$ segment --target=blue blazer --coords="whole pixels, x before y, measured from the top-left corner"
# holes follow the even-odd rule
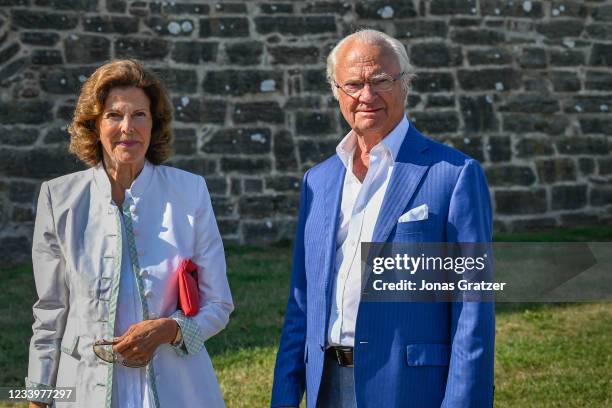
[[[361,300],[356,323],[354,358],[354,379],[358,407],[410,408],[447,407],[491,407],[493,403],[493,373],[495,320],[493,303],[475,302],[435,303],[369,302]],[[299,218],[294,246],[291,285],[283,330],[276,361],[271,407],[298,406],[306,389],[308,408],[315,407],[322,376],[332,295],[339,211],[345,170],[339,156],[335,155],[306,172],[302,183]],[[492,217],[489,193],[485,177],[478,162],[454,149],[424,137],[411,124],[396,159],[395,165],[374,231],[373,242],[491,242]],[[397,220],[404,212],[423,204],[429,205],[428,220],[397,224]]]

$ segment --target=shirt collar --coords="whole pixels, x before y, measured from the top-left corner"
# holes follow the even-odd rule
[[[145,159],[145,164],[141,172],[132,183],[132,184],[126,193],[132,197],[139,197],[144,194],[152,179],[154,167],[152,164]],[[112,191],[109,177],[104,168],[102,161],[93,168],[95,182],[97,186],[104,198],[104,200],[110,203],[112,202]]]
[[[405,114],[402,119],[391,132],[384,137],[379,144],[376,145],[373,150],[379,146],[389,152],[395,162],[399,151],[409,128],[410,124]],[[356,134],[351,130],[339,143],[336,148],[336,152],[346,168],[350,169],[352,164],[351,161],[356,144]]]

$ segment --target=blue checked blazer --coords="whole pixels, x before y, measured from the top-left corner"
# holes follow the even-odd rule
[[[362,299],[359,306],[355,332],[354,372],[357,406],[361,408],[372,407],[398,408],[459,407],[491,407],[493,403],[493,372],[495,327],[494,304],[481,302],[429,303],[369,302]],[[314,408],[321,382],[330,312],[336,249],[335,244],[345,167],[335,155],[306,172],[302,184],[299,218],[294,247],[291,283],[284,325],[276,361],[271,407],[298,406],[306,390],[307,408]],[[373,242],[491,242],[492,214],[488,188],[484,174],[478,162],[456,150],[425,137],[411,124],[399,152],[374,231]],[[423,204],[429,206],[429,217],[425,220],[398,224],[397,220],[404,212]]]

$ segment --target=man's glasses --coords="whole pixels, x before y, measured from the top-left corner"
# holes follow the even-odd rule
[[[347,95],[354,97],[358,96],[364,88],[367,82],[370,86],[371,90],[376,93],[381,92],[385,92],[391,90],[395,82],[401,78],[405,73],[403,72],[398,75],[394,77],[384,74],[377,76],[369,81],[363,82],[351,82],[340,85],[334,81],[334,85],[338,88],[343,90]]]
[[[145,367],[150,361],[150,359],[145,361],[130,360],[126,359],[119,353],[114,352],[111,347],[117,342],[106,340],[99,340],[93,343],[93,350],[96,356],[106,362],[111,363],[118,363],[124,366],[132,368],[138,368]]]

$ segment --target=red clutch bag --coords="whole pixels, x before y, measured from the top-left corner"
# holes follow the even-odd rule
[[[197,265],[187,258],[179,263],[178,272],[179,294],[179,308],[183,311],[184,315],[189,317],[194,316],[199,312],[199,294],[197,278]]]

